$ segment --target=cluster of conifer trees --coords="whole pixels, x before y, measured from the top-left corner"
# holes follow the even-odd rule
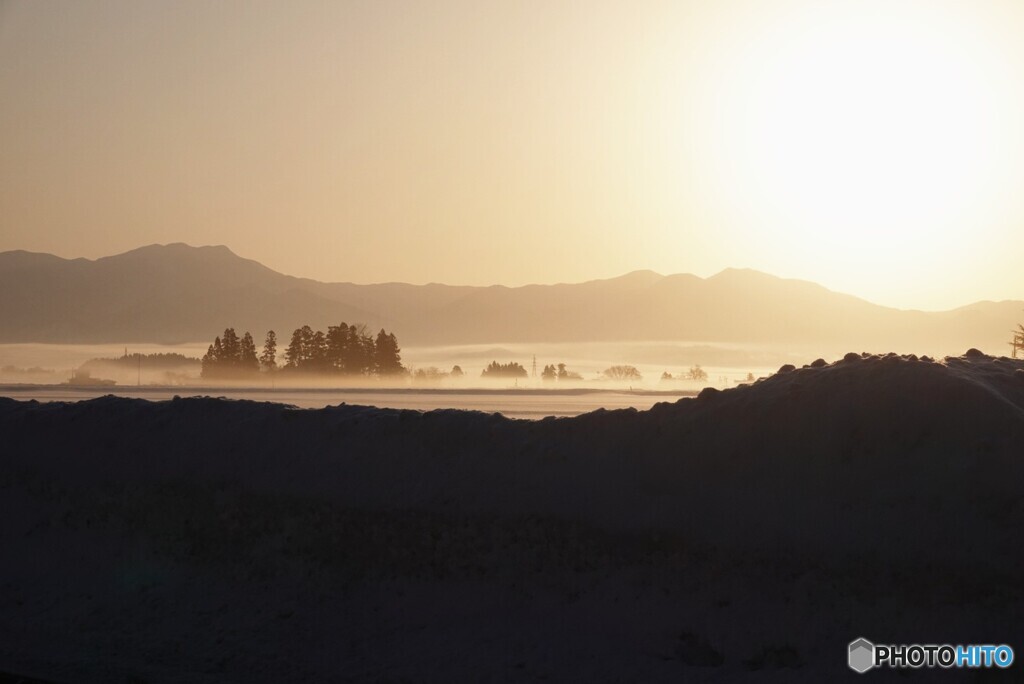
[[[582,374],[567,370],[566,363],[560,363],[556,365],[545,365],[540,378],[546,381],[562,380],[571,381],[579,381],[583,379]]]
[[[323,373],[334,373],[346,375],[396,375],[406,372],[401,362],[400,350],[396,336],[382,329],[377,334],[375,338],[366,333],[366,326],[359,324],[347,325],[343,322],[337,326],[330,326],[326,333],[304,326],[294,331],[290,343],[285,352],[286,367]]]
[[[512,378],[527,377],[528,373],[525,368],[516,362],[510,362],[506,364],[501,364],[496,361],[492,361],[481,373],[481,377],[498,378]]]
[[[343,322],[337,326],[330,326],[326,334],[307,325],[295,330],[284,354],[285,362],[282,370],[347,375],[395,375],[405,373],[396,336],[381,329],[375,338],[367,334],[365,324],[348,325]],[[275,331],[268,331],[262,353],[258,355],[252,335],[247,331],[240,339],[233,328],[228,328],[209,347],[202,360],[202,377],[207,378],[238,377],[263,371],[272,372],[279,370],[277,362],[277,343]]]
[[[215,377],[229,377],[258,372],[260,368],[260,359],[257,355],[255,344],[252,335],[246,331],[241,339],[233,328],[226,328],[222,336],[217,337],[209,347],[202,359],[202,377],[206,378]],[[272,340],[273,331],[268,334],[268,343]]]

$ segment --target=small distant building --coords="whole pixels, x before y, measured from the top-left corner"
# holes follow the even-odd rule
[[[66,384],[71,386],[92,387],[107,387],[116,385],[116,380],[93,378],[89,370],[73,370],[71,377]]]

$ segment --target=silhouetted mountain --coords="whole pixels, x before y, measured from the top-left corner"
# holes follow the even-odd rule
[[[397,331],[405,345],[528,342],[679,340],[759,345],[766,344],[878,348],[950,353],[974,346],[993,353],[1005,353],[1007,332],[1020,319],[1024,302],[981,302],[947,312],[904,311],[881,306],[804,281],[783,279],[750,270],[728,269],[707,279],[685,274],[665,276],[642,270],[616,278],[575,284],[476,287],[439,285],[325,283],[280,274],[254,261],[236,256],[226,246],[154,245],[94,261],[18,251],[0,253],[0,342],[150,342],[167,343],[203,341],[227,325],[261,333],[270,328],[285,332],[305,323],[317,328],[340,322],[363,322]]]

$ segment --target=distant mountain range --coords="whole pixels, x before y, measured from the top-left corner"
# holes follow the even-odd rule
[[[682,341],[754,345],[794,345],[827,349],[916,351],[920,353],[961,353],[970,346],[995,354],[1007,354],[1009,330],[1024,318],[1023,301],[981,302],[945,312],[906,311],[881,306],[804,281],[784,279],[751,270],[728,269],[709,278],[638,271],[617,278],[573,284],[474,287],[440,285],[326,283],[280,274],[223,246],[193,247],[184,244],[154,245],[96,260],[60,258],[49,254],[14,251],[0,253],[0,342],[95,343],[174,343],[208,341],[226,326],[251,331],[259,341],[267,329],[275,329],[285,344],[291,330],[306,323],[318,329],[341,322],[361,322],[395,331],[403,345],[428,345],[519,342]]]

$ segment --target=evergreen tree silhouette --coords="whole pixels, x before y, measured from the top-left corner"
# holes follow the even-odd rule
[[[349,325],[343,322],[336,326],[329,326],[326,334],[307,325],[293,331],[290,342],[284,353],[284,368],[290,371],[299,370],[324,374],[369,375],[375,374],[392,375],[405,373],[396,336],[381,329],[376,340],[367,333],[363,324]],[[252,335],[246,331],[240,340],[233,328],[227,328],[208,348],[202,360],[204,377],[242,375],[263,369],[267,371],[277,370],[277,339],[274,330],[268,331],[262,353],[258,355]]]
[[[240,343],[240,350],[239,369],[243,371],[254,372],[259,369],[259,362],[253,337],[247,330],[244,334]]]
[[[311,369],[320,372],[328,371],[328,350],[326,338],[323,332],[318,330],[312,333],[307,350],[307,361]]]
[[[241,359],[241,346],[240,341],[233,328],[226,328],[221,341],[222,350],[219,361],[223,361],[224,367],[239,367]]]
[[[351,374],[355,372],[350,327],[343,321],[339,326],[329,326],[326,337],[327,353],[327,362],[331,369],[342,374]]]
[[[216,358],[213,344],[209,345],[206,353],[202,358],[201,377],[211,377],[215,372]]]
[[[382,328],[378,334],[374,346],[374,366],[378,374],[385,375],[394,375],[404,372],[401,362],[400,351],[396,336],[392,333],[388,333]]]
[[[528,373],[525,368],[516,362],[510,362],[507,364],[500,364],[493,360],[482,372],[481,377],[489,377],[496,378],[507,377],[512,378],[527,377]]]
[[[291,368],[299,368],[305,357],[305,346],[301,328],[295,330],[292,335],[290,343],[285,352],[286,367]]]
[[[276,353],[277,347],[276,334],[274,330],[269,330],[266,336],[264,347],[259,359],[259,363],[264,370],[269,371],[276,370],[277,366],[276,359]]]

